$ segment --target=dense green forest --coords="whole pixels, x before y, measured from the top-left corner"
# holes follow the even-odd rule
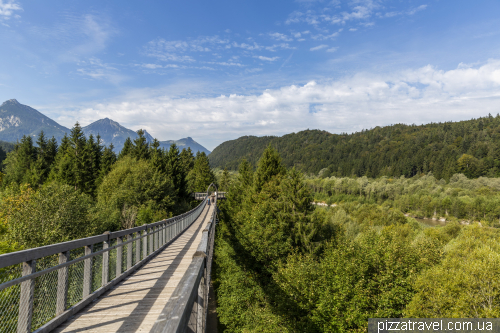
[[[108,231],[114,231],[157,221],[189,210],[197,203],[189,196],[192,192],[205,190],[216,178],[210,168],[207,156],[203,153],[193,155],[190,149],[179,151],[175,144],[168,150],[161,148],[157,139],[148,144],[142,130],[137,131],[139,136],[133,142],[129,137],[118,157],[113,151],[113,146],[106,147],[101,145],[99,136],[86,138],[77,122],[69,136],[64,136],[59,146],[54,137],[47,139],[42,131],[34,143],[30,136],[24,136],[7,155],[4,161],[0,194],[0,253],[29,248],[85,237]]]
[[[220,144],[209,156],[211,166],[223,169],[237,170],[239,164],[244,158],[254,167],[265,148],[270,144],[279,152],[286,167],[294,167],[307,174],[319,174],[323,177],[367,176],[373,178],[382,176],[395,177],[411,177],[419,173],[432,172],[435,178],[448,180],[456,173],[462,173],[471,178],[476,178],[481,176],[494,177],[500,176],[500,114],[495,117],[489,115],[482,118],[457,122],[433,123],[419,126],[399,124],[385,127],[378,127],[351,134],[332,134],[325,131],[309,130],[277,137],[268,136],[264,137],[247,136]]]
[[[219,204],[221,210],[215,246],[214,282],[221,330],[227,332],[366,332],[368,318],[421,317],[498,317],[500,313],[500,230],[477,223],[465,225],[453,220],[453,214],[489,223],[489,213],[493,214],[492,221],[498,219],[497,210],[488,211],[485,218],[481,210],[485,206],[475,206],[488,196],[495,198],[500,189],[498,180],[483,178],[471,180],[462,175],[452,175],[450,183],[423,174],[410,178],[347,178],[307,179],[294,168],[286,168],[279,154],[272,146],[268,146],[260,157],[255,172],[250,163],[243,159],[235,176],[229,175],[228,199]],[[404,215],[403,211],[438,216],[443,215],[452,220],[442,227],[430,227]],[[309,203],[315,198],[337,203],[332,207],[315,207]],[[228,176],[227,170],[219,173],[220,178]],[[459,202],[467,203],[463,211]]]
[[[476,221],[485,226],[500,227],[500,178],[490,178],[482,177],[475,179],[469,179],[462,174],[454,174],[447,183],[443,180],[438,180],[430,173],[426,174],[420,174],[411,178],[393,178],[383,177],[376,179],[370,179],[366,177],[354,178],[339,178],[335,177],[321,178],[309,178],[304,180],[313,192],[316,201],[330,204],[356,202],[382,205],[389,208],[397,208],[402,212],[415,217],[437,219],[452,221],[469,222]]]

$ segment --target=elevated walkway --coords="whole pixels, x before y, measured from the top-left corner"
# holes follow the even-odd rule
[[[200,231],[205,228],[213,213],[214,205],[206,206],[196,221],[176,240],[153,258],[139,270],[132,274],[119,284],[58,328],[52,332],[57,333],[68,333],[87,332],[104,333],[119,332],[123,333],[134,332],[149,332],[190,264],[193,256],[201,240],[202,233]]]
[[[205,332],[211,265],[216,222],[216,197],[204,199],[197,207],[188,212],[172,218],[134,228],[42,247],[0,255],[0,333],[90,332]]]

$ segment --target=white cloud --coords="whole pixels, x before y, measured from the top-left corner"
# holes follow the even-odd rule
[[[254,50],[259,50],[263,48],[263,46],[259,45],[255,42],[254,41],[253,45],[248,44],[244,43],[238,44],[237,42],[233,42],[231,45],[231,46],[244,49],[253,51]]]
[[[268,35],[277,40],[288,41],[292,41],[293,39],[288,36],[285,35],[277,32],[275,33],[268,33],[270,34]]]
[[[332,52],[332,53],[337,51],[338,49],[338,47],[334,47],[327,49],[326,52]]]
[[[255,95],[224,95],[217,97],[175,98],[164,95],[133,97],[129,94],[120,102],[101,104],[80,109],[77,115],[82,122],[108,117],[132,129],[145,128],[160,140],[175,139],[191,136],[210,150],[223,141],[237,138],[244,135],[279,135],[311,128],[317,128],[335,133],[356,131],[396,123],[417,124],[442,121],[468,119],[498,112],[498,100],[500,96],[500,59],[493,59],[479,66],[462,66],[446,71],[429,66],[381,75],[363,73],[330,82],[310,82],[306,84],[285,86],[279,89],[267,90]],[[309,113],[310,104],[322,105],[313,113]],[[76,119],[70,119],[63,115],[70,127]]]
[[[0,0],[0,19],[9,19],[15,12],[16,11],[21,11],[23,10],[20,4],[15,1],[9,0],[8,0],[4,2],[4,0]]]
[[[357,28],[351,28],[348,30],[352,32],[357,31]]]
[[[279,44],[273,44],[275,45],[265,47],[266,50],[273,52],[277,51],[277,49],[295,49],[295,47],[291,47],[288,43],[283,43]]]
[[[418,12],[418,11],[425,10],[427,7],[427,5],[421,5],[413,9],[409,10],[407,14],[410,15],[412,15]]]
[[[338,36],[339,34],[339,32],[336,32],[329,35],[326,35],[320,34],[312,36],[312,39],[317,40],[325,40],[332,39]]]
[[[99,59],[94,57],[92,57],[85,61],[79,61],[77,70],[76,70],[78,74],[92,79],[99,80],[104,80],[116,85],[121,83],[127,79],[127,77],[121,74],[119,70],[111,65],[103,62]],[[148,65],[153,66],[152,64],[146,64],[145,68],[148,68]]]
[[[323,49],[328,47],[328,45],[324,44],[314,47],[310,48],[310,51],[315,51]]]
[[[272,62],[277,60],[281,57],[272,57],[258,56],[254,56],[254,58],[257,58],[264,61],[270,61]]]
[[[163,61],[184,62],[195,62],[195,59],[191,56],[182,54],[189,52],[209,52],[213,49],[218,49],[226,47],[229,42],[228,40],[219,38],[216,34],[216,36],[201,36],[195,39],[183,41],[168,41],[162,38],[159,38],[148,43],[145,48],[145,54]]]

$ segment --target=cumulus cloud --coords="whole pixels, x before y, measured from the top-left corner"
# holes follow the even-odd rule
[[[121,102],[101,104],[79,110],[78,116],[83,124],[104,117],[109,117],[132,129],[145,128],[160,140],[175,139],[190,136],[210,149],[225,141],[245,135],[279,135],[311,128],[317,128],[335,133],[356,131],[396,123],[422,123],[466,119],[497,113],[500,94],[500,60],[495,59],[478,66],[460,65],[456,69],[445,71],[429,65],[424,67],[380,75],[361,73],[335,81],[325,82],[311,81],[305,84],[285,86],[279,89],[266,90],[259,94],[251,95],[223,95],[218,97],[176,98],[165,96],[152,96],[136,98],[126,97]],[[65,125],[71,126],[76,119],[66,119]],[[311,112],[311,105],[322,105]]]
[[[331,52],[332,53],[337,51],[338,49],[338,47],[334,47],[327,49],[326,52]]]
[[[328,47],[328,45],[323,44],[315,47],[310,48],[310,51],[317,51]]]

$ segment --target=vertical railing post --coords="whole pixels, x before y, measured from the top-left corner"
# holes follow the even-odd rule
[[[21,282],[21,286],[19,308],[18,322],[17,333],[27,333],[31,332],[31,328],[33,309],[35,279],[30,279],[25,281]],[[36,271],[36,260],[30,260],[32,261],[23,262],[22,271],[22,276],[26,276],[31,274]]]
[[[123,240],[123,238],[121,237],[117,237],[117,245],[116,252],[117,250],[116,259],[116,271],[115,278],[117,278],[121,275],[122,271],[123,253],[123,246],[119,246],[122,244]]]
[[[127,241],[130,241],[127,245],[127,270],[128,270],[132,267],[133,249],[133,243],[131,240],[133,239],[133,234],[129,234],[128,236],[127,234]]]
[[[147,226],[143,232],[143,259],[147,257],[148,253],[148,231]]]
[[[65,265],[65,267],[58,269],[58,280],[57,291],[56,312],[56,316],[61,314],[66,310],[68,290],[68,277],[69,267]],[[70,255],[70,251],[65,251],[67,252],[59,253],[59,264],[63,264],[69,261]]]
[[[104,253],[103,251],[102,266],[102,286],[104,286],[108,283],[109,273],[109,251],[105,251]],[[103,250],[109,248],[109,237],[108,240],[103,242]]]
[[[155,235],[156,241],[156,246],[155,250],[159,249],[160,247],[160,230],[161,232],[160,226],[156,226],[158,227],[155,227],[156,231],[156,237]]]
[[[164,224],[161,224],[159,227],[159,247],[163,246],[164,242],[163,243],[164,237],[163,238],[164,229]]]
[[[205,312],[205,307],[208,305],[204,304],[205,298],[205,285],[206,273],[207,271],[205,267],[204,272],[204,273],[201,279],[198,290],[198,295],[197,322],[197,327],[196,332],[204,332]]]
[[[88,296],[90,295],[92,287],[92,275],[93,257],[91,257],[84,260],[84,271],[83,282],[82,299],[84,299]],[[92,254],[93,249],[93,245],[87,245],[89,246],[85,246],[85,255],[89,255]]]
[[[154,243],[154,228],[150,228],[149,237],[149,241],[148,239],[149,245],[149,253],[150,255],[153,251]]]
[[[154,227],[153,228],[153,251],[155,251],[158,247],[158,227],[156,226]]]
[[[141,247],[141,239],[139,238],[141,234],[141,233],[139,230],[136,234],[137,239],[138,238],[135,242],[136,242],[136,254],[135,252],[136,258],[136,263],[138,263],[141,259],[141,251],[140,253]]]

